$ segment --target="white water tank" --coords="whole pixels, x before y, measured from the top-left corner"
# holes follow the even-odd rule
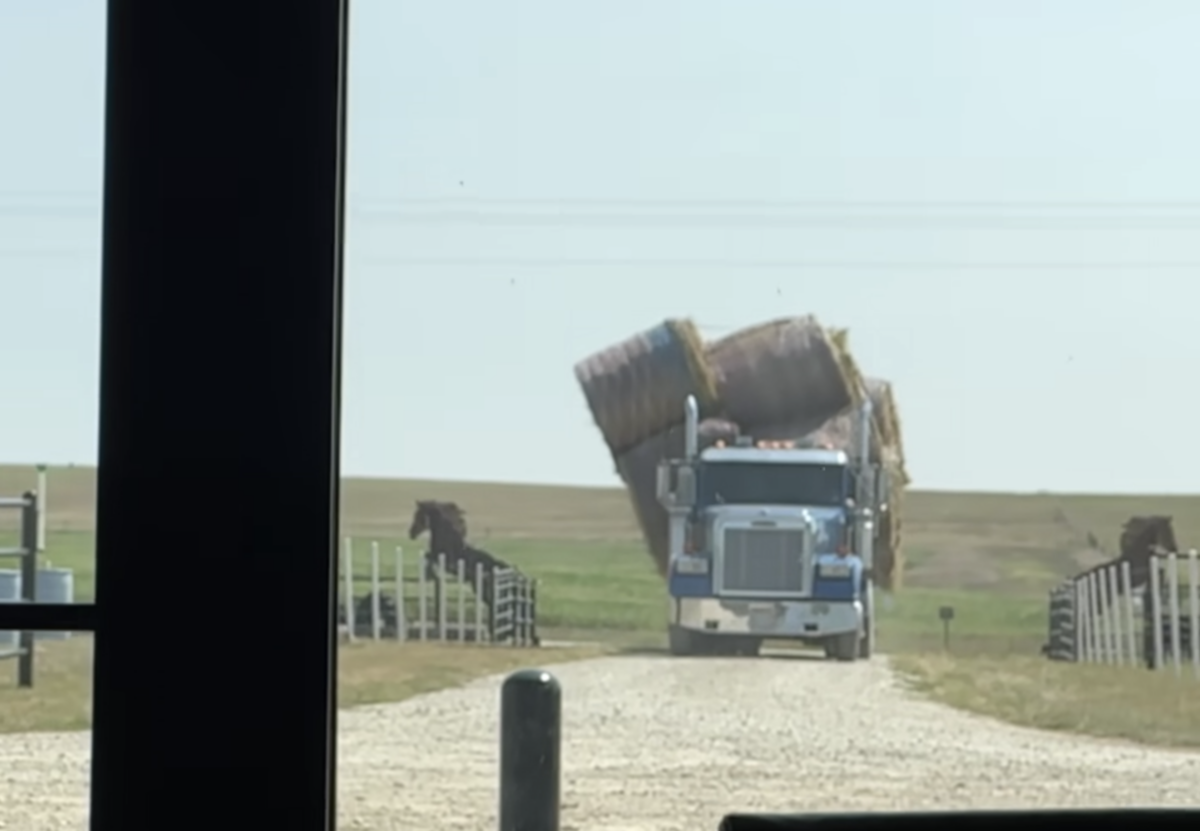
[[[20,570],[14,569],[0,569],[0,603],[21,602],[22,579]],[[19,636],[17,632],[9,631],[0,631],[0,652],[15,649],[19,646]]]
[[[36,588],[36,602],[43,603],[51,603],[70,604],[74,602],[74,593],[73,570],[69,569],[48,567],[38,570]],[[51,640],[63,640],[70,637],[70,632],[57,632],[47,631],[35,633],[38,639]]]

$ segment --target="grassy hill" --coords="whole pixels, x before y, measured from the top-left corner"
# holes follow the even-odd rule
[[[902,590],[882,599],[879,620],[881,649],[900,654],[896,664],[918,689],[952,704],[1025,724],[1192,746],[1200,745],[1200,705],[1193,682],[1133,669],[1052,664],[1037,656],[1046,631],[1046,592],[1053,584],[1105,558],[1086,544],[1089,532],[1114,551],[1122,523],[1136,513],[1172,514],[1181,547],[1200,546],[1200,497],[914,492],[905,495],[903,519],[907,566]],[[452,499],[468,509],[472,540],[539,579],[539,622],[545,636],[600,642],[605,650],[656,647],[663,641],[665,607],[662,583],[645,552],[623,489],[349,478],[343,482],[343,533],[353,538],[358,594],[366,593],[370,542],[379,543],[388,579],[396,545],[415,553],[420,546],[405,539],[414,499]],[[367,643],[342,650],[340,681],[343,704],[392,699],[534,659],[521,651]],[[0,688],[0,731],[86,726],[91,640],[80,638],[46,646],[36,691]],[[47,560],[76,570],[77,599],[91,599],[93,586],[95,469],[60,468],[49,471]],[[176,507],[179,534],[207,530],[219,542],[221,511],[182,503]],[[35,470],[22,466],[0,466],[0,495],[14,495],[36,486]],[[17,515],[0,512],[0,548],[15,541]],[[948,654],[937,612],[944,604],[956,609]],[[197,574],[219,586],[212,559],[197,564]],[[172,539],[154,540],[154,550],[169,556]],[[286,580],[287,552],[279,552],[280,583]],[[263,596],[288,596],[267,586]],[[229,488],[246,486],[231,474]],[[586,648],[559,658],[590,655]]]

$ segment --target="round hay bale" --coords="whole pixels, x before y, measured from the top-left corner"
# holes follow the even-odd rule
[[[875,566],[873,570],[876,585],[884,590],[896,592],[902,588],[904,563],[901,534],[903,507],[903,486],[894,472],[891,481],[891,492],[888,498],[888,510],[880,516],[874,551]]]
[[[883,446],[882,453],[883,458],[894,470],[893,475],[899,476],[903,485],[910,481],[906,468],[900,421],[892,384],[882,379],[866,378],[864,383],[867,393],[871,400],[875,427]]]
[[[660,575],[666,577],[669,558],[669,517],[657,498],[657,467],[662,460],[682,457],[684,450],[684,428],[680,424],[646,440],[616,458],[617,470],[626,486],[632,507],[650,555]],[[732,441],[738,434],[737,425],[718,419],[708,419],[699,424],[699,445],[702,450],[720,440]]]
[[[845,344],[845,332],[829,332],[812,316],[779,319],[744,329],[709,344],[705,354],[716,378],[717,395],[722,414],[751,434],[758,434],[760,426],[778,424],[809,425],[814,429],[836,414],[849,408],[860,399],[860,386],[856,368]]]
[[[671,319],[592,355],[576,364],[574,370],[594,420],[613,455],[618,456],[646,440],[683,421],[684,401],[688,395],[695,395],[703,412],[711,412],[716,402],[715,379],[705,360],[703,342],[697,327],[691,320]]]

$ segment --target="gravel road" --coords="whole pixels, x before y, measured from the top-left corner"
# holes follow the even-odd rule
[[[922,701],[902,690],[882,661],[844,665],[794,658],[747,660],[691,660],[624,656],[553,667],[565,690],[563,831],[638,831],[712,828],[727,811],[848,810],[992,808],[1027,806],[1096,807],[1119,805],[1200,806],[1200,754],[1160,750],[1016,728]],[[498,677],[396,704],[364,707],[341,714],[339,807],[342,829],[495,829]],[[0,736],[0,828],[11,831],[84,827],[87,734]]]

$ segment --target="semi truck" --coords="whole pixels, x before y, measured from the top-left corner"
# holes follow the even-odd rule
[[[664,460],[657,469],[657,495],[669,518],[669,565],[667,583],[669,598],[668,641],[672,655],[757,655],[764,640],[789,640],[824,649],[825,657],[845,662],[870,657],[874,649],[876,617],[872,573],[876,518],[887,509],[887,470],[870,460],[871,402],[865,394],[854,414],[854,437],[849,447],[822,446],[809,441],[758,440],[748,435],[700,449],[698,401],[692,396],[686,397],[683,458]]]

